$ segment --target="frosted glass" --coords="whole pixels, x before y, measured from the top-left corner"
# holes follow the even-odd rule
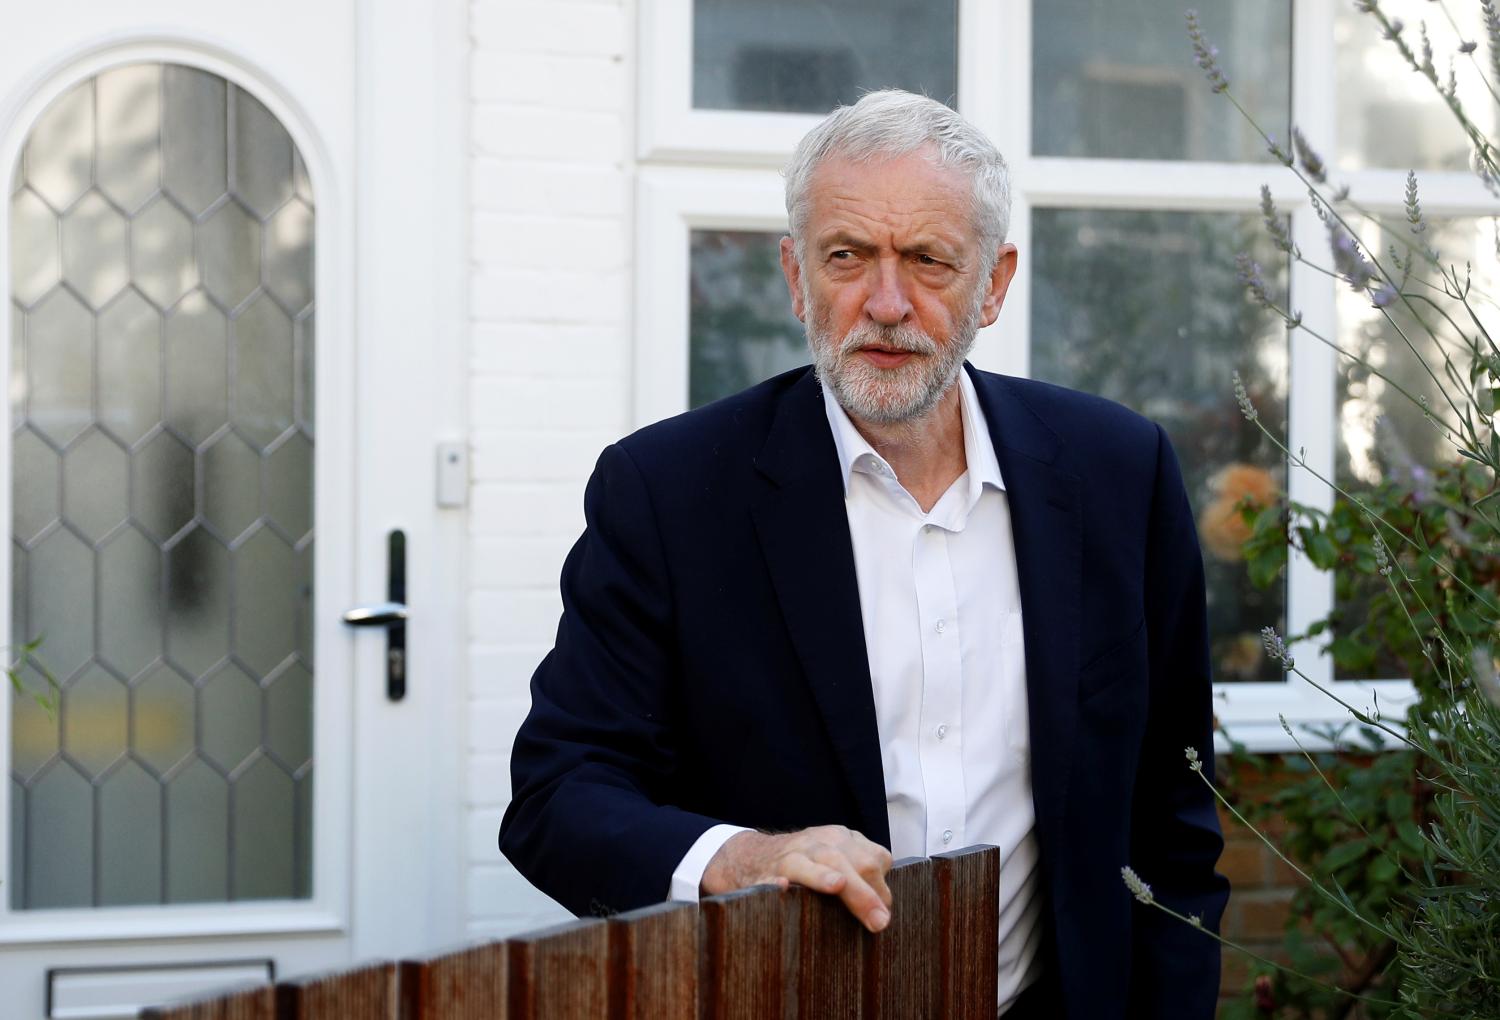
[[[27,690],[11,696],[12,845],[7,897],[17,909],[305,897],[311,894],[312,660],[315,205],[307,169],[284,126],[251,93],[199,69],[155,63],[116,67],[70,90],[39,118],[10,179],[12,453],[12,644],[41,639],[20,671]],[[60,683],[60,708],[51,716],[35,704],[51,675]]]

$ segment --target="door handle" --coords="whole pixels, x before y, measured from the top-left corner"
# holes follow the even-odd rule
[[[383,627],[386,632],[387,651],[386,656],[387,696],[390,701],[402,701],[406,692],[406,624],[409,614],[406,598],[405,567],[406,556],[404,532],[398,529],[389,533],[387,546],[388,560],[387,601],[351,608],[343,614],[342,620],[346,625],[354,627]]]
[[[384,602],[352,608],[343,614],[343,623],[356,627],[388,627],[398,623],[403,623],[408,617],[408,609],[405,604],[393,602]]]

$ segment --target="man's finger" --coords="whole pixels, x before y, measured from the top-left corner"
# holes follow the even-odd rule
[[[884,929],[889,923],[891,915],[889,907],[876,890],[855,872],[849,878],[839,895],[845,904],[870,932],[878,932]]]
[[[843,869],[816,859],[806,853],[795,851],[785,855],[779,862],[779,872],[791,881],[823,893],[837,894],[842,891],[849,876]]]

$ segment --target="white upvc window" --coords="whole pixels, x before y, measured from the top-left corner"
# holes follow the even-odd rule
[[[1230,373],[1240,371],[1267,422],[1322,475],[1370,479],[1389,469],[1376,416],[1400,417],[1393,403],[1348,374],[1330,349],[1250,304],[1235,276],[1234,255],[1248,249],[1262,265],[1267,282],[1318,333],[1367,348],[1381,344],[1365,301],[1315,268],[1294,264],[1270,245],[1260,221],[1260,185],[1267,184],[1301,251],[1326,264],[1327,236],[1297,178],[1280,166],[1194,64],[1181,12],[1167,4],[1151,15],[1104,0],[870,0],[856,20],[834,0],[660,0],[640,10],[634,419],[645,425],[807,360],[774,257],[786,223],[779,168],[821,111],[866,89],[898,84],[950,101],[1001,146],[1013,171],[1011,238],[1022,254],[1000,321],[983,332],[972,360],[981,368],[1054,381],[1111,396],[1161,422],[1173,438],[1201,527],[1209,582],[1217,715],[1229,733],[1255,751],[1291,748],[1278,718],[1311,726],[1348,721],[1334,702],[1265,659],[1258,638],[1262,625],[1296,635],[1334,608],[1334,582],[1293,549],[1284,583],[1255,590],[1217,511],[1244,493],[1285,489],[1296,502],[1327,509],[1333,493],[1309,473],[1294,469],[1237,413]],[[1217,46],[1233,92],[1284,145],[1295,123],[1366,210],[1399,218],[1408,159],[1421,173],[1422,209],[1454,249],[1444,256],[1494,272],[1494,201],[1464,168],[1464,142],[1433,95],[1353,8],[1336,0],[1285,0],[1256,4],[1201,0],[1201,22]],[[1413,693],[1407,680],[1336,677],[1331,660],[1307,641],[1294,648],[1299,668],[1320,683],[1340,682],[1346,700],[1396,714]],[[1382,5],[1413,28],[1436,9],[1421,0],[1388,0]],[[1430,25],[1439,56],[1457,45],[1447,25]]]

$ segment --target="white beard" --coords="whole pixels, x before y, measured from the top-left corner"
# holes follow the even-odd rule
[[[804,302],[807,312],[805,331],[817,376],[853,418],[875,424],[889,424],[919,420],[932,411],[956,380],[976,340],[984,290],[980,291],[950,337],[941,343],[916,327],[905,324],[884,326],[869,321],[856,326],[838,342],[831,336],[823,310],[817,307],[804,287]],[[894,368],[880,368],[855,352],[867,345],[912,352],[915,356]]]

